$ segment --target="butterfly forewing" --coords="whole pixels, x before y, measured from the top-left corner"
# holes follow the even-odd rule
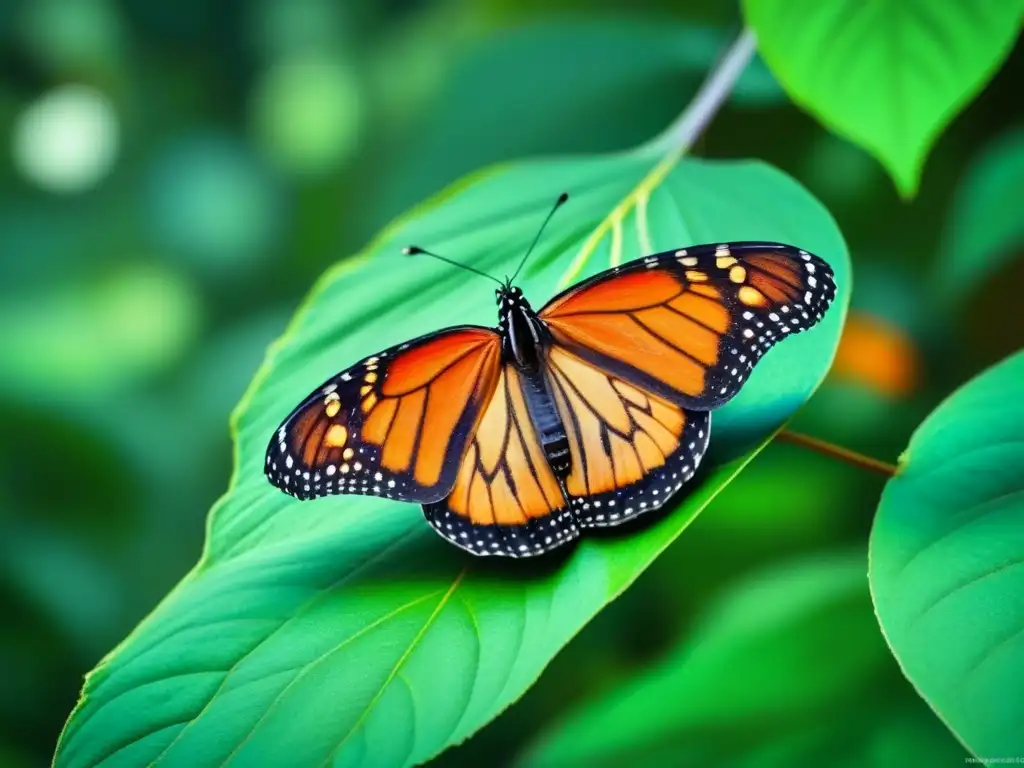
[[[689,409],[707,410],[721,406],[736,394],[761,356],[782,338],[810,327],[820,319],[836,294],[832,271],[821,258],[783,244],[746,242],[718,245],[705,245],[657,254],[600,274],[558,295],[539,312],[557,343],[620,378]]]
[[[301,500],[339,493],[359,493],[422,503],[443,499],[455,484],[458,462],[495,390],[500,371],[500,336],[488,328],[465,326],[446,329],[381,352],[336,375],[310,394],[279,427],[268,446],[265,471],[272,484]]]

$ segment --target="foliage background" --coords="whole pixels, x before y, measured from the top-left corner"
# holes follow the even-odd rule
[[[271,0],[161,4],[132,0],[20,0],[0,8],[0,452],[0,767],[46,763],[87,670],[135,625],[199,557],[206,510],[224,489],[232,458],[226,420],[263,356],[310,285],[332,262],[359,249],[391,217],[462,174],[489,162],[531,155],[615,150],[632,146],[659,132],[681,109],[740,26],[735,8],[715,2],[642,2],[627,13],[612,3]],[[949,256],[999,229],[992,202],[1024,188],[1020,141],[1024,58],[1019,45],[999,74],[942,136],[928,161],[918,198],[904,203],[876,160],[832,135],[790,103],[763,67],[754,69],[697,145],[697,156],[763,158],[799,180],[832,210],[849,244],[857,276],[852,311],[833,375],[797,418],[796,428],[892,461],[919,420],[951,389],[1021,345],[1015,286],[1024,275],[1020,259],[989,275],[968,295],[957,295]],[[805,554],[839,562],[864,548],[882,481],[787,445],[773,444],[623,596],[567,647],[524,699],[473,739],[437,760],[453,766],[499,753],[511,757],[569,711],[652,669],[736,583]],[[890,659],[865,697],[912,698]],[[1022,243],[1005,236],[992,246],[1012,256]],[[865,712],[854,695],[837,712]]]

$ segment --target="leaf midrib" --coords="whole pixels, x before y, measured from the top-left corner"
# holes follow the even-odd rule
[[[395,664],[382,684],[359,717],[340,741],[328,754],[322,765],[328,765],[347,742],[350,737],[360,728],[410,656],[441,612],[448,603],[470,568],[466,565],[458,574],[433,611]]]
[[[287,617],[275,630],[269,633],[252,648],[240,657],[226,672],[221,684],[198,713],[183,722],[188,723],[165,748],[148,764],[147,768],[154,768],[170,751],[190,728],[196,724],[208,711],[216,699],[225,689],[231,677],[245,661],[262,648],[282,631],[291,623],[305,615],[324,595],[337,589],[382,558],[393,549],[398,547],[414,534],[416,530],[411,530],[327,586],[319,590],[294,612]],[[337,648],[346,644],[368,629],[390,617],[386,616],[342,641]],[[134,687],[125,692],[105,702],[102,706],[108,706]],[[425,599],[437,593],[438,590],[421,598]],[[147,652],[142,652],[136,658],[143,658]],[[163,642],[167,642],[171,638],[166,638]]]

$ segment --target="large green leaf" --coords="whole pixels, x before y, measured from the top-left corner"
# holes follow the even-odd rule
[[[881,708],[870,702],[896,674],[872,613],[863,551],[806,558],[747,577],[710,610],[692,636],[642,676],[586,704],[544,735],[521,762],[530,766],[616,766],[795,765],[840,764],[840,751],[850,765],[906,765],[908,759],[939,755],[953,763],[962,758],[962,750],[921,702],[889,702]],[[871,755],[873,742],[901,738],[906,742],[890,760]]]
[[[464,739],[518,698],[565,643],[598,611],[627,587],[810,394],[828,369],[848,302],[850,277],[846,248],[828,213],[794,181],[757,162],[662,162],[640,154],[519,164],[482,173],[418,209],[387,232],[359,259],[328,272],[268,360],[236,414],[237,470],[228,491],[211,513],[207,546],[200,564],[134,633],[93,672],[58,745],[57,766],[122,765],[156,761],[163,765],[279,764],[398,765],[419,762]],[[477,560],[446,544],[427,527],[416,507],[375,498],[339,497],[299,504],[269,486],[262,474],[263,450],[280,420],[310,387],[361,356],[433,328],[457,322],[493,323],[493,290],[482,282],[429,260],[407,260],[397,254],[402,243],[417,242],[500,274],[511,270],[556,194],[565,188],[574,196],[554,219],[522,282],[538,304],[561,283],[659,248],[726,239],[769,238],[797,243],[826,257],[835,267],[840,298],[818,328],[787,341],[765,358],[741,394],[716,416],[707,471],[675,509],[641,530],[587,540],[565,556],[533,563]]]
[[[1024,216],[1020,215],[1021,203],[1024,198],[1024,129],[1015,129],[987,147],[973,163],[960,186],[949,223],[948,234],[943,240],[943,249],[936,266],[935,280],[940,298],[947,302],[964,299],[984,280],[995,273],[1024,248]]]
[[[886,166],[902,194],[909,196],[916,192],[926,155],[945,126],[981,90],[1013,48],[1024,12],[1024,0],[833,0],[743,0],[746,18],[757,34],[760,51],[782,85],[799,104],[835,132],[863,146]]]
[[[871,536],[871,586],[879,620],[904,672],[959,738],[980,757],[1024,756],[1024,600],[1024,413],[1024,353],[1018,353],[964,386],[936,409],[914,434],[896,475],[886,486]]]

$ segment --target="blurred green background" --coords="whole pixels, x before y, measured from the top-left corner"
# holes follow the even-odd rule
[[[200,556],[206,511],[226,486],[232,461],[227,419],[271,342],[321,271],[356,251],[389,219],[468,171],[516,156],[623,150],[654,136],[684,108],[703,76],[739,30],[739,13],[730,3],[645,0],[624,11],[611,1],[431,0],[178,0],[9,0],[0,7],[0,549],[0,767],[46,764],[87,671],[145,615]],[[1019,45],[993,82],[941,138],[927,165],[919,198],[904,204],[879,164],[796,109],[757,60],[695,150],[706,157],[760,157],[800,180],[832,210],[850,245],[856,277],[853,308],[833,373],[793,427],[893,462],[916,424],[952,388],[1021,345],[1017,283],[1024,278],[1017,213],[986,202],[1024,194],[1024,53]],[[805,554],[863,551],[882,480],[791,446],[772,445],[635,585],[573,641],[521,703],[438,763],[456,765],[515,754],[577,704],[611,691],[684,642],[694,622],[742,579]],[[962,292],[945,277],[958,250],[979,242],[1009,263]],[[871,691],[845,705],[860,713],[875,696],[914,699],[890,660]],[[848,745],[864,734],[849,716]]]

